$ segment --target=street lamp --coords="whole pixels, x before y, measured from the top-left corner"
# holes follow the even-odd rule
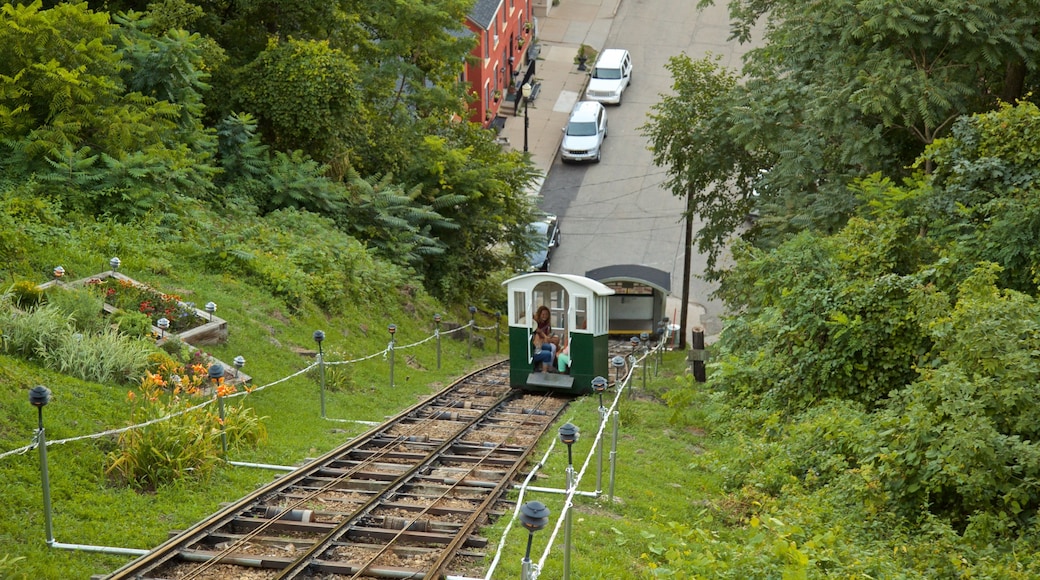
[[[49,547],[54,544],[53,532],[49,478],[47,460],[47,445],[43,422],[43,407],[51,401],[51,392],[47,387],[40,385],[31,389],[29,395],[30,404],[38,409],[38,428],[36,442],[40,450],[41,478],[43,490],[46,541]]]
[[[160,339],[163,339],[165,336],[165,331],[169,329],[170,325],[170,321],[167,318],[163,317],[157,320],[157,326],[160,330]]]
[[[625,365],[625,361],[624,357],[618,355],[611,358],[611,364],[615,369],[615,385],[621,382],[621,372]]]
[[[246,362],[243,356],[239,355],[233,359],[233,364],[236,369],[235,373],[235,377],[238,378],[242,368]]]
[[[521,508],[519,519],[524,528],[528,530],[529,534],[525,555],[522,561],[522,580],[532,580],[533,565],[530,556],[534,531],[538,531],[546,527],[549,521],[550,511],[545,505],[538,501],[531,501],[524,504]]]
[[[321,330],[316,330],[313,334],[313,338],[317,344],[318,348],[318,357],[320,377],[320,409],[322,419],[326,418],[325,405],[325,364],[322,347],[322,343],[325,339],[325,333]]]
[[[223,379],[225,370],[222,364],[214,363],[208,367],[208,377],[212,383],[218,404],[218,410],[220,421],[220,430],[222,455],[226,461],[227,455],[227,436],[225,428],[225,412],[223,400],[224,391],[221,387],[221,380]]]
[[[112,257],[109,262],[110,264],[110,269],[114,272],[118,270],[121,264],[120,258],[116,257]]]
[[[213,315],[217,308],[217,306],[214,302],[210,301],[205,304],[205,309],[209,316],[209,321],[212,322]]]
[[[529,118],[528,114],[529,102],[532,91],[532,87],[530,82],[525,82],[521,88],[522,95],[524,99],[525,108],[524,137],[524,152],[528,152],[528,140]]]
[[[565,505],[564,554],[563,579],[570,580],[570,559],[572,516],[570,494],[576,485],[576,479],[572,459],[572,446],[578,439],[579,431],[576,426],[568,422],[559,428],[559,440],[566,445],[568,450],[567,485],[568,494],[567,501]]]
[[[390,337],[390,342],[388,348],[390,357],[389,362],[390,388],[394,388],[394,373],[395,351],[395,335],[397,328],[395,324],[388,324],[388,330]]]

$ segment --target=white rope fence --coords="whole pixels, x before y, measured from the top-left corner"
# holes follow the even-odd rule
[[[169,420],[179,416],[199,410],[213,404],[217,400],[215,397],[193,406],[144,422],[96,433],[61,439],[47,441],[48,446],[65,444],[80,441],[97,439],[120,434]],[[382,351],[351,360],[325,362],[326,365],[354,364],[380,357],[386,358],[391,349],[400,350],[416,347],[436,338],[440,335],[458,332],[475,325],[471,322],[448,331],[437,331],[433,334],[419,341],[406,345],[389,345]],[[318,366],[320,362],[315,362],[287,376],[264,385],[233,393],[222,397],[226,399],[253,394],[295,378]],[[39,432],[37,431],[28,445],[0,453],[0,460],[15,455],[22,455],[38,447]],[[495,329],[499,325],[494,325],[484,329]]]

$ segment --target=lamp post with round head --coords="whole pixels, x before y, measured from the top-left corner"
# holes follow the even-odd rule
[[[121,264],[120,258],[116,257],[112,257],[109,261],[111,272],[117,272]]]
[[[389,354],[389,364],[390,388],[394,388],[394,374],[395,352],[395,335],[397,328],[395,324],[390,324],[388,327],[388,331],[390,335],[390,340],[388,348]]]
[[[529,532],[525,555],[522,561],[522,580],[534,580],[533,571],[533,566],[530,556],[532,546],[533,536],[535,532],[545,528],[549,522],[550,511],[545,505],[538,501],[531,501],[526,503],[521,507],[519,519],[524,528]]]
[[[563,580],[570,580],[570,558],[572,519],[572,496],[576,481],[572,458],[572,446],[579,438],[579,431],[576,426],[568,422],[559,428],[559,440],[566,445],[568,450],[567,485],[568,494],[565,502],[564,525],[564,549]]]
[[[239,376],[240,372],[246,361],[243,356],[239,355],[233,359],[233,364],[236,370],[235,372],[236,380]]]
[[[593,391],[597,393],[599,397],[599,409],[601,421],[605,421],[608,410],[603,404],[603,394],[607,385],[607,381],[603,376],[598,376],[593,379],[591,384]],[[600,438],[598,453],[598,467],[596,489],[598,495],[602,489],[602,480],[604,453],[603,441]]]
[[[523,151],[528,153],[529,113],[528,115],[529,102],[532,92],[532,87],[530,82],[526,82],[522,85],[521,90],[524,101],[524,140]]]
[[[225,427],[225,412],[223,400],[223,391],[221,387],[221,382],[224,376],[224,366],[218,363],[213,363],[208,369],[208,377],[212,383],[217,398],[221,432],[221,445],[223,457],[226,461],[227,455],[227,437]]]
[[[619,389],[620,387],[622,370],[625,365],[625,361],[624,357],[618,355],[611,358],[611,364],[615,369],[615,388]]]
[[[157,327],[160,329],[160,340],[164,339],[166,330],[168,330],[170,326],[170,322],[167,318],[163,317],[156,322]]]
[[[477,309],[476,307],[471,305],[467,308],[470,314],[469,335],[467,358],[472,358],[472,349],[474,337],[475,327],[475,316]]]
[[[207,312],[209,317],[209,321],[212,322],[213,316],[218,306],[213,302],[211,301],[206,303],[204,307],[206,312]]]
[[[44,510],[45,520],[46,541],[49,547],[54,544],[51,510],[51,504],[47,456],[47,448],[45,432],[43,424],[43,407],[51,401],[51,392],[47,387],[40,385],[31,389],[29,393],[30,404],[38,408],[38,429],[36,437],[36,443],[39,447],[41,466],[41,480],[43,491]]]
[[[319,329],[313,332],[313,338],[317,344],[318,348],[318,357],[320,381],[320,410],[322,419],[326,418],[325,403],[325,366],[322,347],[322,343],[325,338],[325,333]]]
[[[434,314],[436,345],[437,366],[438,370],[441,368],[441,346],[440,325],[442,320],[441,315],[438,313]]]

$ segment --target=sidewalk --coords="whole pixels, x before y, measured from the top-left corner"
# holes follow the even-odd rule
[[[530,102],[527,112],[529,123],[526,133],[528,149],[534,165],[543,175],[547,175],[556,157],[570,111],[583,94],[589,78],[587,71],[579,71],[573,61],[581,44],[586,44],[598,51],[603,49],[613,20],[621,0],[563,0],[551,9],[549,16],[538,16],[537,39],[541,49],[537,64],[536,80],[542,84],[536,99]],[[504,147],[515,150],[523,150],[525,137],[524,108],[521,104],[516,116],[507,115],[505,124],[498,137],[507,143]],[[532,192],[537,195],[543,180],[539,178]],[[590,69],[593,62],[586,64]]]

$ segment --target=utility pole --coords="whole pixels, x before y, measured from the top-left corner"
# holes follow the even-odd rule
[[[679,323],[680,329],[680,334],[678,346],[680,351],[684,351],[686,347],[686,336],[688,312],[690,299],[689,293],[690,287],[693,235],[693,200],[692,191],[688,191],[685,218],[686,225],[685,236],[685,245],[684,266],[682,288],[682,301],[680,319]]]

